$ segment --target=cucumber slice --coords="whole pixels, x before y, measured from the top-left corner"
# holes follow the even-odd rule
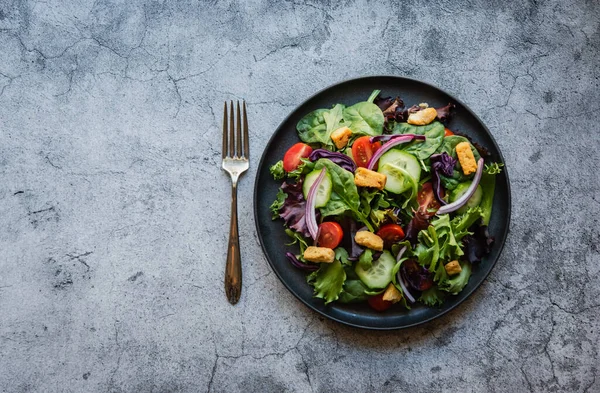
[[[474,193],[467,203],[457,210],[457,213],[462,214],[466,212],[470,208],[478,206],[481,203],[483,195],[483,191],[480,185],[478,185]],[[457,185],[457,186],[453,191],[450,196],[450,202],[453,202],[460,198],[467,190],[471,184],[471,182],[464,182]]]
[[[381,156],[378,163],[380,168],[386,164],[392,164],[403,169],[409,173],[417,183],[420,180],[421,168],[420,164],[416,157],[410,154],[400,150],[392,149],[387,152]]]
[[[378,172],[386,175],[386,182],[384,188],[386,190],[393,193],[400,194],[410,189],[416,182],[414,178],[405,170],[398,166],[390,163],[387,163],[383,165],[380,164]]]
[[[383,252],[378,260],[374,261],[371,268],[367,270],[362,269],[359,263],[356,264],[355,271],[360,280],[368,287],[372,289],[376,289],[385,288],[392,280],[392,271],[396,263],[395,259],[389,251],[385,250]]]
[[[324,207],[330,199],[332,190],[332,182],[331,177],[327,171],[317,191],[315,207]],[[315,170],[306,175],[303,185],[303,194],[305,199],[307,199],[309,191],[311,187],[314,183],[322,171],[320,170]]]

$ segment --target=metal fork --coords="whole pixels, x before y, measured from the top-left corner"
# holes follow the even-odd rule
[[[245,100],[243,103],[243,116],[241,116],[240,109],[240,102],[237,100],[237,113],[235,127],[234,124],[234,108],[233,101],[230,101],[229,124],[228,123],[228,111],[227,102],[224,103],[223,134],[222,168],[230,174],[232,183],[232,197],[231,212],[230,231],[225,272],[225,290],[227,298],[231,304],[236,304],[239,300],[241,294],[242,282],[242,272],[239,243],[239,236],[237,214],[237,183],[240,175],[249,169],[249,146],[248,125]],[[242,141],[242,122],[243,124],[243,144]]]

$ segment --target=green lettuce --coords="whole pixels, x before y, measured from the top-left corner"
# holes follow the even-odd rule
[[[283,168],[283,161],[281,160],[275,164],[270,167],[270,172],[274,179],[276,180],[280,180],[284,178],[285,176],[285,171]]]
[[[442,292],[435,285],[430,288],[422,292],[418,300],[428,306],[433,307],[444,304],[443,303],[446,295]]]
[[[462,291],[467,284],[471,275],[472,270],[471,265],[468,261],[459,261],[460,265],[462,269],[460,273],[451,278],[441,281],[439,284],[440,289],[455,295]]]
[[[331,263],[322,263],[319,269],[307,276],[307,282],[314,287],[314,297],[325,299],[325,305],[338,299],[346,279],[346,273],[340,261],[336,260]]]
[[[284,204],[287,197],[287,194],[283,192],[284,191],[280,188],[277,193],[276,200],[271,204],[270,208],[272,215],[272,220],[279,218],[279,212],[282,207]]]

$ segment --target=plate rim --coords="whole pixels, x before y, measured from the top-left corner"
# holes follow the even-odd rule
[[[367,75],[362,77],[350,78],[334,83],[316,92],[295,106],[274,130],[263,150],[254,180],[253,205],[255,227],[262,251],[270,267],[287,290],[291,293],[303,304],[312,311],[334,321],[350,327],[368,330],[388,331],[405,329],[428,323],[449,313],[465,303],[482,285],[487,279],[495,267],[502,254],[510,229],[510,224],[512,213],[512,195],[508,171],[505,164],[503,171],[506,178],[507,194],[507,208],[506,229],[502,235],[497,257],[492,263],[489,270],[477,286],[469,290],[461,301],[435,315],[419,321],[399,326],[366,326],[340,319],[314,307],[292,289],[275,267],[266,249],[264,241],[260,234],[258,206],[257,199],[259,190],[258,181],[260,170],[263,166],[268,152],[280,128],[293,116],[297,109],[328,90],[343,84],[377,78],[388,78],[420,83],[448,95],[454,101],[462,106],[483,128],[490,138],[503,164],[506,162],[496,140],[484,122],[465,104],[453,95],[433,84],[409,77],[394,75]]]

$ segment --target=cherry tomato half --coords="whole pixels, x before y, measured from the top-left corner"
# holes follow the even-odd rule
[[[417,201],[420,207],[419,208],[420,211],[426,213],[433,211],[437,211],[440,207],[439,203],[435,197],[433,190],[432,184],[431,182],[427,182],[422,185],[417,197]],[[444,196],[442,193],[442,197]]]
[[[319,225],[318,233],[319,233],[316,244],[320,247],[325,247],[333,249],[337,247],[340,243],[343,237],[343,231],[340,225],[336,222],[324,222]]]
[[[382,312],[388,309],[392,304],[392,302],[390,301],[383,300],[383,297],[384,293],[382,293],[377,295],[369,297],[368,299],[368,303],[371,307],[377,311]]]
[[[384,240],[384,247],[389,248],[394,244],[402,240],[405,236],[404,232],[401,226],[393,223],[389,223],[384,225],[378,230],[376,234]]]
[[[444,136],[446,137],[455,135],[450,129],[446,128],[445,129]]]
[[[294,170],[299,166],[301,158],[306,158],[311,154],[313,149],[309,146],[303,143],[297,143],[291,146],[285,154],[283,160],[283,167],[286,172],[290,172]]]
[[[370,143],[370,136],[364,136],[355,140],[352,146],[352,156],[357,165],[357,166],[365,168],[367,167],[370,160],[373,155],[381,146],[381,142]]]

